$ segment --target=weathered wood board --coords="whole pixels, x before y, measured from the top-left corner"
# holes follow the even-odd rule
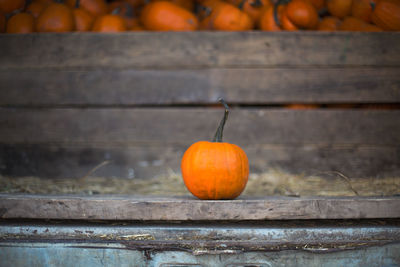
[[[83,106],[170,105],[184,104],[190,105],[215,103],[218,97],[223,97],[231,103],[246,105],[255,105],[299,103],[400,103],[400,68],[376,67],[345,68],[333,67],[323,68],[307,67],[281,68],[240,68],[157,70],[149,69],[128,69],[118,70],[112,69],[98,70],[10,70],[0,71],[0,86],[3,85],[4,90],[0,90],[0,106],[53,106],[78,105]]]
[[[194,67],[201,68],[224,67],[251,67],[304,66],[308,65],[321,66],[400,66],[400,60],[399,33],[327,33],[302,31],[300,32],[279,32],[275,33],[257,32],[213,32],[149,33],[122,33],[117,36],[113,34],[80,33],[66,34],[48,34],[4,35],[0,36],[0,59],[1,65],[0,69],[21,68],[107,68],[181,68]]]
[[[396,197],[385,198],[373,197],[362,197],[320,198],[316,197],[308,198],[273,197],[258,199],[245,199],[218,201],[205,200],[197,200],[193,197],[167,198],[116,196],[87,197],[73,196],[23,195],[14,195],[0,194],[0,218],[7,219],[53,219],[110,220],[151,220],[160,221],[183,220],[187,221],[196,220],[264,220],[323,219],[360,219],[383,218],[400,218],[400,199]]]
[[[128,177],[151,177],[166,173],[169,169],[179,173],[180,160],[184,152],[190,144],[202,140],[210,140],[223,113],[222,109],[197,108],[99,108],[19,109],[2,108],[0,119],[0,138],[2,142],[0,155],[3,174],[23,176],[35,175],[47,177],[81,177],[91,169],[105,161],[112,162],[98,171],[97,175]],[[310,110],[261,109],[241,108],[232,110],[230,120],[226,126],[225,141],[240,145],[248,155],[252,172],[262,172],[272,168],[298,173],[311,173],[323,171],[338,171],[350,176],[399,176],[400,154],[400,113],[396,110]]]

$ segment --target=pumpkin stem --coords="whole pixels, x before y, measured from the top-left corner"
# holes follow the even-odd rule
[[[224,105],[225,109],[224,117],[222,119],[220,123],[214,136],[213,142],[222,142],[223,136],[223,132],[225,124],[228,118],[229,112],[229,107],[226,102],[225,102],[223,98],[219,98],[218,100]]]

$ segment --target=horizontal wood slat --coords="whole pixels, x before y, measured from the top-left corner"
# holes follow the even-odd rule
[[[400,102],[400,68],[363,68],[350,70],[342,68],[278,68],[274,69],[214,69],[170,70],[128,70],[54,71],[50,70],[40,71],[0,71],[0,105],[113,105],[204,104],[215,103],[218,97],[223,97],[231,103],[248,104],[301,103],[389,103]]]
[[[180,163],[184,152],[190,144],[183,145],[131,145],[123,144],[119,146],[106,144],[88,146],[45,144],[15,145],[8,145],[0,144],[0,174],[11,177],[32,176],[48,178],[79,178],[83,177],[97,166],[101,166],[90,176],[132,178],[140,178],[144,179],[171,175],[171,171],[180,174]],[[264,173],[274,169],[293,174],[316,175],[328,172],[339,172],[349,177],[375,178],[386,177],[400,177],[400,145],[388,147],[384,146],[347,146],[333,145],[329,146],[307,145],[302,146],[272,145],[248,145],[242,146],[249,159],[251,173]]]
[[[115,220],[160,220],[164,221],[171,220],[222,220],[226,221],[233,220],[287,220],[310,219],[349,219],[400,218],[400,199],[396,197],[385,198],[363,197],[317,198],[319,197],[305,198],[273,197],[258,199],[244,199],[220,201],[207,201],[197,200],[192,197],[170,198],[145,198],[125,196],[117,196],[85,197],[76,196],[12,195],[0,194],[0,218],[7,219],[48,219]]]
[[[81,143],[148,144],[188,144],[200,140],[210,140],[224,112],[221,108],[153,108],[68,109],[24,109],[0,108],[0,142],[8,144],[19,143],[62,143],[77,144]],[[225,141],[243,145],[282,144],[309,144],[386,145],[391,146],[400,144],[400,110],[338,110],[334,109],[324,110],[290,110],[280,109],[245,108],[233,109],[225,130]]]
[[[305,32],[211,32],[145,33],[97,34],[93,33],[51,34],[0,35],[0,69],[15,68],[78,68],[85,67],[130,68],[144,67],[161,68],[204,67],[236,67],[247,66],[256,67],[313,65],[324,66],[360,66],[400,66],[400,60],[399,33],[335,33]]]

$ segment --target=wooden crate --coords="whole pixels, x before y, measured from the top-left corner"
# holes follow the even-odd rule
[[[271,169],[278,169],[295,174],[311,174],[334,171],[350,177],[398,177],[400,173],[400,52],[398,33],[326,33],[304,32],[293,33],[237,32],[190,32],[184,33],[63,34],[0,35],[0,174],[8,176],[26,176],[76,178],[81,177],[104,162],[109,163],[96,170],[95,175],[104,177],[147,178],[166,174],[170,170],[180,173],[179,163],[184,151],[192,142],[211,139],[224,111],[215,105],[218,97],[224,97],[233,108],[226,127],[225,140],[240,145],[249,156],[251,173],[262,173]],[[317,104],[324,108],[304,110],[286,109],[285,105],[290,103]]]
[[[179,33],[55,34],[0,35],[0,175],[11,180],[24,176],[35,176],[49,184],[58,178],[62,181],[91,176],[147,179],[171,172],[179,173],[179,163],[185,149],[195,141],[211,139],[223,112],[215,100],[223,96],[233,109],[226,127],[225,140],[242,146],[248,155],[252,174],[261,174],[269,170],[281,170],[289,175],[331,173],[363,180],[367,184],[390,177],[395,188],[400,176],[400,35],[395,33],[235,32]],[[216,201],[200,201],[191,196],[148,197],[127,195],[38,195],[34,190],[24,194],[0,194],[0,266],[42,266],[47,263],[63,266],[268,266],[396,266],[400,263],[400,197],[395,195],[385,196],[324,197],[242,196],[238,200]],[[293,103],[319,106],[313,109],[290,109],[286,106]]]

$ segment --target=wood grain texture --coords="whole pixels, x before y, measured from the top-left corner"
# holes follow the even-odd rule
[[[95,171],[90,176],[150,179],[156,177],[171,175],[171,171],[180,175],[180,163],[184,152],[190,144],[183,145],[125,145],[90,144],[81,146],[73,145],[41,144],[0,145],[0,174],[11,177],[34,176],[44,178],[80,178],[104,162],[108,163]],[[274,169],[297,175],[317,175],[329,172],[339,172],[348,177],[378,178],[385,177],[400,177],[400,145],[394,146],[367,146],[357,145],[353,146],[333,145],[301,145],[295,146],[271,144],[267,145],[258,145],[242,146],[249,159],[251,174],[264,173]]]
[[[400,68],[355,68],[350,71],[345,68],[278,68],[256,69],[196,69],[174,70],[142,70],[138,69],[116,70],[42,70],[0,71],[0,105],[43,105],[53,106],[62,105],[135,105],[206,104],[215,103],[219,96],[231,103],[244,104],[321,103],[391,103],[400,102]]]
[[[274,197],[258,199],[244,199],[221,201],[205,201],[197,200],[191,197],[171,198],[149,198],[126,196],[110,196],[92,197],[70,196],[22,195],[14,195],[0,194],[0,219],[53,219],[110,220],[141,220],[145,221],[152,220],[162,221],[169,220],[180,220],[184,221],[197,220],[222,220],[226,221],[249,220],[284,220],[319,219],[349,219],[400,218],[400,197],[383,198],[361,197],[320,198],[316,197],[307,198]]]
[[[97,108],[24,109],[0,108],[0,142],[8,144],[23,143],[64,143],[75,144],[102,143],[132,145],[141,144],[163,145],[168,144],[189,144],[201,140],[211,140],[223,113],[222,108],[111,108],[107,109]],[[400,144],[400,110],[342,110],[338,109],[320,110],[297,110],[253,108],[232,109],[224,134],[224,141],[244,145],[285,144],[289,145],[311,144],[328,145],[332,144],[353,145],[383,145],[392,146]]]
[[[112,34],[79,33],[69,34],[44,34],[0,35],[0,69],[15,68],[78,68],[85,67],[129,68],[146,67],[164,68],[201,67],[231,67],[250,66],[254,67],[311,65],[328,66],[352,66],[356,65],[373,66],[400,66],[400,60],[399,33],[332,33],[310,32],[280,32],[276,33],[264,32],[193,32],[169,33],[122,33],[117,36]]]

